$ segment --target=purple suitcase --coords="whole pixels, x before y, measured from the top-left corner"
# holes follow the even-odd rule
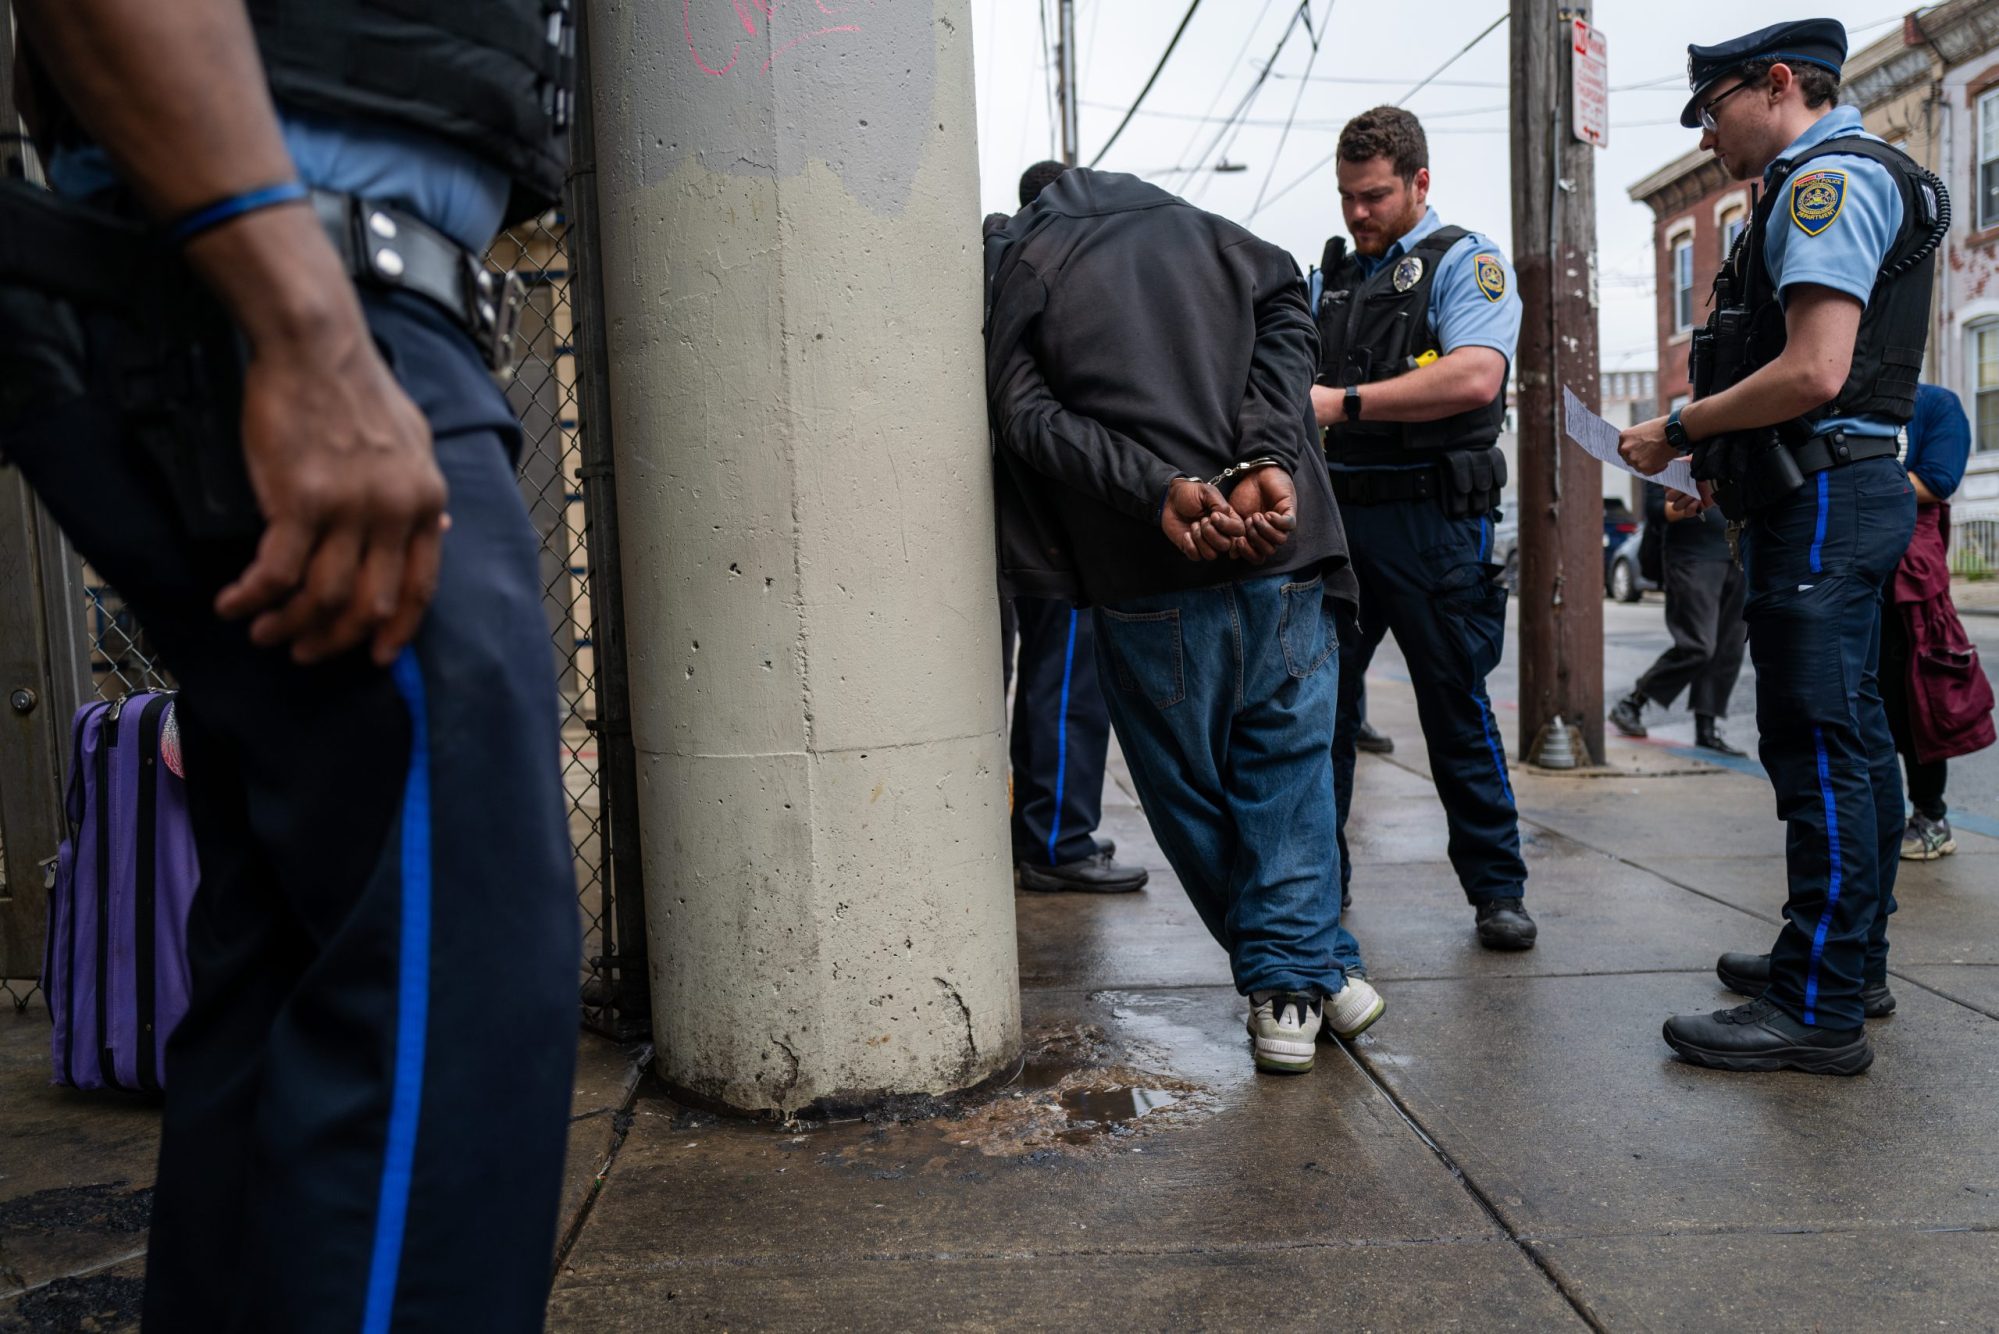
[[[168,1035],[187,1009],[189,986],[184,930],[199,876],[168,693],[135,692],[118,701],[87,704],[75,716],[66,814],[71,835],[60,847],[50,899],[49,934],[43,984],[54,1022],[52,1045],[53,1083],[85,1089],[110,1087],[151,1093],[165,1087],[164,1054]]]

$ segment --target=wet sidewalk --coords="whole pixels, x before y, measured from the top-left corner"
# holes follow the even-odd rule
[[[1679,1064],[1658,1037],[1667,1014],[1731,1003],[1710,971],[1719,951],[1767,947],[1782,899],[1782,837],[1766,783],[1669,746],[1616,743],[1610,768],[1588,777],[1515,772],[1541,945],[1524,956],[1482,952],[1449,866],[1407,687],[1384,675],[1369,684],[1372,718],[1401,744],[1392,758],[1363,757],[1355,811],[1355,929],[1389,1010],[1351,1050],[1327,1044],[1309,1076],[1255,1076],[1225,964],[1167,870],[1124,783],[1108,800],[1105,832],[1155,876],[1141,895],[1018,897],[1028,1061],[1006,1087],[833,1124],[733,1125],[678,1105],[636,1068],[642,1055],[586,1039],[550,1328],[557,1330],[1019,1328],[1648,1328],[1785,1326],[1995,1328],[1999,1307],[1999,842],[1961,831],[1957,856],[1904,869],[1893,960],[1897,1015],[1871,1026],[1878,1062],[1861,1079],[1722,1075]],[[145,1108],[78,1106],[43,1083],[43,1016],[0,1024],[0,1103],[8,1110],[0,1195],[0,1284],[29,1293],[0,1303],[0,1328],[51,1328],[49,1310],[96,1302],[113,1330],[138,1272],[153,1129]]]

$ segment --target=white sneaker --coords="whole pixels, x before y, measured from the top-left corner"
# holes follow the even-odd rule
[[[1259,1002],[1253,998],[1247,1026],[1252,1042],[1255,1067],[1260,1070],[1281,1073],[1305,1073],[1313,1068],[1316,1052],[1316,1038],[1322,1024],[1323,1003],[1319,997],[1293,993],[1271,993]]]
[[[1385,1011],[1385,1001],[1366,979],[1349,973],[1344,988],[1326,1003],[1324,1011],[1324,1026],[1327,1033],[1342,1039],[1352,1039],[1370,1027]]]

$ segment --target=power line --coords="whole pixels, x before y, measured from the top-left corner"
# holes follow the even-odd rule
[[[1040,20],[1045,96],[1049,118],[1050,158],[1056,155],[1055,140],[1055,97],[1052,79],[1053,59],[1049,44],[1048,27],[1047,0],[1039,0]]]
[[[1399,85],[1407,82],[1406,77],[1327,76],[1310,76],[1309,82],[1363,85]],[[1450,80],[1434,78],[1430,81],[1433,86],[1444,87],[1498,89],[1509,87],[1505,81],[1475,80]],[[1302,77],[1294,74],[1279,73],[1271,76],[1280,80],[1296,79]]]
[[[1435,83],[1440,75],[1475,47],[1509,17],[1505,12],[1496,19],[1429,76],[1412,88],[1395,104],[1400,105],[1425,87]],[[1314,176],[1337,157],[1338,150],[1336,146],[1334,152],[1323,158],[1266,201],[1266,205],[1274,203]],[[1253,219],[1264,204],[1249,213],[1248,219]]]
[[[1260,206],[1273,178],[1308,83],[1301,78],[1291,107],[1252,209],[1252,213]],[[1309,9],[1306,16],[1307,29],[1312,41],[1312,50],[1304,72],[1308,77],[1317,60],[1336,0],[1328,0],[1327,10],[1316,33],[1311,31]]]
[[[1508,12],[1503,11],[1495,20],[1475,36],[1463,47],[1428,76],[1413,87],[1399,99],[1395,105],[1400,106],[1404,104],[1475,47],[1488,35],[1506,21],[1509,16]]]
[[[1271,55],[1257,77],[1231,114],[1231,120],[1247,115],[1302,17],[1307,15],[1304,0],[1300,0]],[[1221,147],[1224,162],[1228,148],[1234,141],[1229,126],[1225,124],[1189,171],[1189,180],[1206,164],[1208,157]],[[1196,194],[1203,193],[1207,182],[1204,178]],[[1236,125],[1234,135],[1239,136],[1241,127]]]
[[[1203,121],[1211,116],[1226,90],[1235,71],[1241,64],[1245,55],[1276,0],[1264,0],[1264,4],[1256,19],[1250,26],[1237,52],[1225,68],[1224,78],[1202,114]],[[1187,159],[1200,137],[1201,131],[1197,128],[1176,156],[1176,161]],[[1185,169],[1176,166],[1171,172],[1178,174]]]
[[[1192,0],[1187,10],[1150,75],[1127,111],[1103,146],[1088,165],[1093,169],[1110,150],[1136,113],[1158,80],[1203,0]]]

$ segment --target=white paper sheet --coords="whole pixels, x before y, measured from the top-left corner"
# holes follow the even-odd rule
[[[1563,386],[1564,432],[1589,454],[1627,473],[1690,495],[1698,495],[1698,488],[1687,462],[1674,460],[1660,474],[1648,475],[1636,472],[1618,453],[1619,428],[1589,410],[1568,386]]]

